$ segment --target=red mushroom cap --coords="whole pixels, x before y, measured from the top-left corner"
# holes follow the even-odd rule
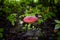
[[[26,16],[23,20],[24,22],[29,23],[33,23],[37,21],[39,19],[37,17],[33,16]]]

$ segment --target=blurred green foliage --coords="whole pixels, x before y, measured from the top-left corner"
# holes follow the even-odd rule
[[[5,30],[2,28],[0,28],[0,32],[3,32]]]
[[[4,37],[3,36],[4,29],[2,28],[0,28],[0,38]]]
[[[16,18],[14,16],[11,16],[13,13],[16,13],[16,15],[18,15],[18,13],[20,12],[20,14],[23,14],[19,16],[20,19],[22,19],[22,17],[25,17],[25,16],[35,16],[37,13],[38,15],[42,15],[43,16],[44,20],[47,20],[48,18],[52,18],[52,16],[55,16],[55,14],[53,12],[50,12],[50,7],[48,6],[46,7],[43,6],[43,4],[41,4],[40,2],[42,2],[42,0],[6,0],[4,1],[4,7],[3,7],[3,11],[8,14],[7,15],[10,15],[6,18],[9,19],[14,26],[14,21],[16,21]],[[44,2],[50,2],[50,0],[48,0]],[[39,22],[38,23],[40,24],[39,22],[43,22],[38,20]],[[35,4],[35,7],[32,7]],[[31,5],[32,2],[32,5]],[[57,1],[55,0],[55,1]],[[56,3],[57,3],[57,2]],[[40,3],[40,4],[39,4]],[[48,5],[48,4],[47,4]],[[31,6],[30,5],[31,5]],[[23,12],[22,11],[23,11]]]
[[[9,18],[9,21],[13,24],[11,25],[15,25],[16,17],[17,14],[10,14],[7,18],[8,20]]]
[[[57,40],[60,40],[60,32],[58,32],[57,35],[58,35]]]
[[[55,28],[58,28],[59,30],[60,26],[60,21],[59,20],[55,20],[56,23]]]
[[[3,33],[0,33],[0,38],[4,37],[3,36]]]
[[[15,22],[17,22],[16,17],[17,15],[20,15],[18,16],[19,20],[22,20],[25,16],[36,16],[36,14],[39,16],[41,15],[42,16],[42,18],[37,17],[39,18],[38,21],[36,23],[40,25],[42,23],[48,19],[56,16],[55,13],[57,13],[57,10],[55,5],[60,5],[58,3],[60,3],[60,0],[5,0],[3,1],[3,4],[4,5],[3,8],[2,7],[0,7],[0,10],[3,10],[3,12],[5,12],[8,20],[11,22],[12,25],[15,25]],[[26,24],[23,26],[23,28],[22,28],[25,31],[27,26],[28,26],[28,30],[32,29],[30,27],[31,25],[28,25]],[[59,27],[60,28],[60,21],[59,20],[55,20],[55,22],[57,23],[55,26],[55,27]],[[0,29],[0,32],[3,32],[3,29]],[[2,15],[2,12],[0,12],[0,16]],[[2,33],[0,33],[0,36],[2,37]],[[32,26],[32,28],[35,28],[35,26]],[[1,0],[0,0],[0,3],[1,3]],[[50,3],[52,3],[50,4]],[[18,24],[18,23],[17,23]],[[23,25],[23,24],[22,24]],[[60,34],[60,33],[59,33]],[[59,37],[60,38],[60,37]],[[60,39],[59,40],[60,40]]]

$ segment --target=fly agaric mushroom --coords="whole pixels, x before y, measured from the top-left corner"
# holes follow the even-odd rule
[[[37,21],[39,19],[37,17],[33,16],[27,16],[22,20],[26,23],[33,23]]]

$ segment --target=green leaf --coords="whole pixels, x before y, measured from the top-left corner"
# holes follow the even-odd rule
[[[59,29],[60,28],[60,24],[56,24],[55,27],[55,29]]]
[[[58,0],[54,0],[55,4],[59,3],[58,2]]]
[[[47,20],[48,18],[46,13],[43,18],[45,19],[43,20]]]
[[[24,29],[26,29],[26,27],[21,28]]]
[[[9,14],[11,15],[6,18],[12,23],[13,26],[14,24],[14,23],[16,20],[15,16],[16,18],[16,14]]]
[[[55,20],[56,23],[60,23],[60,21],[59,20]]]
[[[38,24],[41,24],[43,21],[44,20],[38,20]]]
[[[38,3],[38,0],[34,0],[34,3]]]
[[[54,26],[59,27],[60,27],[60,24],[57,24]]]

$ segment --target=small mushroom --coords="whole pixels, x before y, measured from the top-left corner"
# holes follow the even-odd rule
[[[33,23],[37,21],[39,19],[37,17],[33,16],[27,16],[22,20],[26,23]]]
[[[33,16],[26,16],[26,18],[25,16],[23,20],[24,22],[30,24],[26,27],[27,31],[29,26],[30,29],[31,24],[37,21],[39,19],[37,17]]]

